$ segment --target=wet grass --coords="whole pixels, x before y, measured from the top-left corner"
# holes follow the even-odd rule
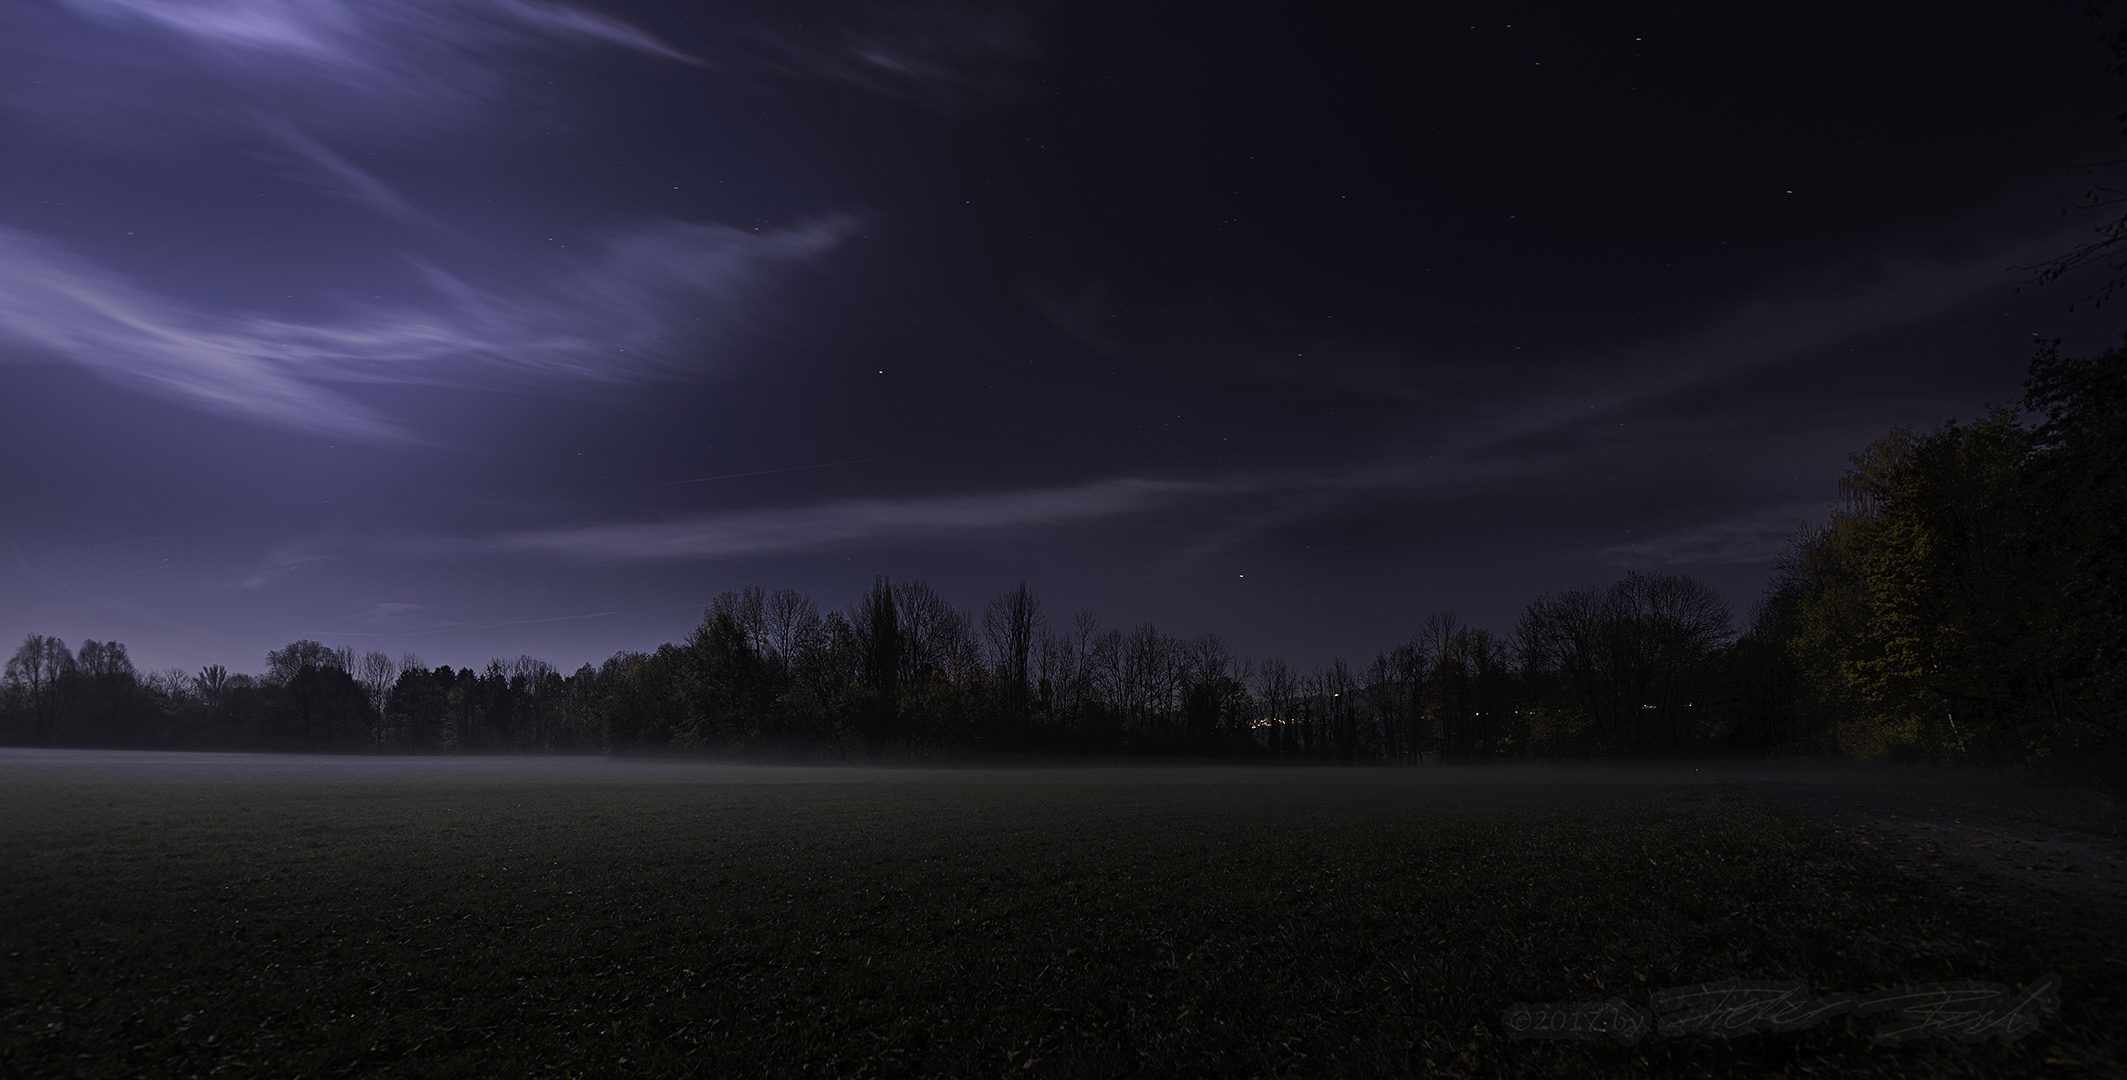
[[[534,782],[47,782],[7,773],[0,795],[0,1074],[18,1076],[1221,1076],[2107,1075],[2119,1070],[2114,991],[2069,977],[2061,1015],[2015,1044],[1929,1040],[1871,1048],[1873,1022],[1850,1016],[1782,1035],[1648,1037],[1635,1045],[1508,1042],[1499,1015],[1510,1002],[1605,999],[1729,977],[1805,980],[1824,993],[1970,978],[2023,984],[2051,961],[2013,933],[1787,819],[1735,786],[1433,785],[1363,781],[1022,783],[564,784]]]

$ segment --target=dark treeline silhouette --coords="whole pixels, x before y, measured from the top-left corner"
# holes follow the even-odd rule
[[[880,579],[847,610],[821,613],[813,599],[793,591],[751,588],[718,596],[690,637],[648,653],[625,652],[566,676],[530,656],[463,671],[299,641],[269,653],[264,675],[135,671],[122,644],[29,637],[6,668],[5,723],[10,741],[35,744],[413,752],[573,752],[728,751],[902,761],[971,752],[1180,755],[1409,762],[1444,757],[1706,750],[1709,746],[1757,746],[1761,733],[1728,730],[1719,696],[1732,667],[1728,608],[1711,590],[1686,577],[1634,573],[1606,589],[1577,590],[1532,603],[1510,640],[1441,612],[1425,618],[1412,638],[1357,668],[1341,659],[1310,672],[1237,658],[1216,633],[1183,639],[1150,624],[1104,629],[1090,612],[1052,627],[1035,592],[1022,583],[992,600],[977,619],[921,582]]]
[[[2127,675],[2127,536],[2127,350],[2073,361],[2046,347],[2033,362],[2022,407],[1923,433],[1897,430],[1853,457],[1831,520],[1798,534],[1740,633],[1724,600],[1689,576],[1644,572],[1535,599],[1505,636],[1439,612],[1420,619],[1412,636],[1358,665],[1340,659],[1310,671],[1238,658],[1216,633],[1183,639],[1149,624],[1105,629],[1089,611],[1053,623],[1024,582],[970,614],[919,581],[878,580],[848,608],[824,613],[802,593],[751,588],[719,596],[687,639],[564,674],[531,656],[461,670],[299,641],[268,654],[264,674],[136,672],[121,644],[30,636],[7,664],[0,688],[0,736],[13,744],[436,753],[707,752],[877,761],[1042,753],[1401,762],[1529,756],[1599,757],[1704,754],[1834,754],[1999,762],[2096,755],[2118,748]]]

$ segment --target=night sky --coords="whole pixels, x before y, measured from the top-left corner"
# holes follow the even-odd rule
[[[2068,311],[2077,281],[2014,292],[2026,266],[2066,249],[2100,222],[2058,213],[2087,184],[2070,163],[2124,156],[2113,115],[2127,105],[2080,0],[1975,4],[1317,4],[679,3],[615,0],[7,0],[0,27],[0,643],[34,632],[126,642],[139,667],[262,669],[264,653],[299,637],[462,666],[527,652],[568,668],[682,637],[723,589],[791,586],[842,609],[879,574],[926,580],[967,609],[1024,578],[1059,625],[1088,608],[1106,624],[1220,633],[1244,656],[1365,660],[1441,608],[1504,632],[1530,598],[1641,568],[1693,574],[1748,610],[1784,537],[1826,509],[1847,455],[1898,424],[1929,426],[2017,395],[2034,333],[2089,353],[2118,337],[2112,309]]]

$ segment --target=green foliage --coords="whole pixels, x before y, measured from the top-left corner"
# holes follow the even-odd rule
[[[2045,509],[2049,523],[2049,553],[2062,578],[2058,627],[2063,637],[2082,644],[2081,663],[2068,677],[2077,684],[2063,705],[2082,723],[2100,723],[2107,714],[2116,717],[2127,700],[2127,346],[2117,346],[2094,358],[2069,359],[2058,356],[2057,342],[2044,345],[2032,364],[2026,384],[2026,407],[2044,418],[2032,434],[2037,450],[2027,474],[2032,506]]]
[[[1832,719],[1840,747],[1851,755],[2026,762],[2118,739],[2122,694],[2121,517],[2127,510],[2120,454],[2127,443],[2120,348],[2090,360],[2063,361],[2049,345],[2034,359],[2024,407],[2046,418],[2037,428],[2027,427],[2014,409],[1998,408],[1970,424],[1951,421],[1930,432],[1894,431],[1851,458],[1840,505],[1827,524],[1799,535],[1783,561],[1771,592],[1786,613],[1777,637],[1805,684],[1801,693]]]

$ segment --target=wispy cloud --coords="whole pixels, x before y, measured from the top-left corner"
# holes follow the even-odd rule
[[[1858,249],[1837,260],[1766,282],[1678,332],[1594,354],[1513,354],[1484,361],[1461,353],[1427,355],[1428,347],[1393,349],[1326,338],[1265,345],[1241,311],[1219,314],[1203,303],[1176,304],[1166,316],[1147,317],[1143,300],[1131,303],[1136,324],[1156,327],[1141,334],[1112,331],[1117,307],[1097,281],[1080,289],[1030,288],[1026,298],[1056,326],[1090,351],[1235,379],[1300,383],[1365,397],[1423,404],[1441,431],[1491,445],[1582,424],[1619,410],[1637,408],[1822,354],[1841,344],[1942,316],[1992,292],[2005,298],[2015,281],[2003,269],[2069,246],[2084,227],[1991,212],[1944,224],[1929,233]],[[2031,189],[2009,204],[2039,206],[2055,201],[2053,190]]]
[[[0,341],[13,347],[0,353],[0,359],[38,357],[71,361],[107,378],[214,411],[350,437],[395,440],[403,432],[371,410],[309,380],[273,327],[240,320],[203,318],[27,234],[0,227]]]
[[[432,222],[388,185],[290,124],[268,119],[265,124],[285,146],[294,151],[299,160],[296,177],[335,195],[401,223],[433,226]]]
[[[762,34],[768,49],[756,59],[789,74],[844,83],[950,115],[1008,102],[1023,91],[1039,58],[1037,4],[1009,1],[932,0],[928,3],[875,3],[828,35],[782,31]]]
[[[494,538],[478,545],[484,549],[548,554],[593,561],[700,559],[791,552],[873,541],[903,541],[1058,526],[1166,509],[1189,501],[1242,493],[1254,486],[1245,482],[1196,482],[1125,478],[1064,487],[892,500],[848,500],[807,507],[734,511],[671,522],[597,525],[525,531]]]
[[[515,20],[523,26],[540,30],[557,37],[576,37],[597,41],[674,61],[702,66],[702,60],[672,47],[651,34],[621,20],[574,5],[528,0],[488,0],[484,6],[500,17]]]
[[[275,584],[307,569],[331,562],[336,556],[337,543],[323,540],[300,540],[281,544],[266,553],[250,573],[233,584],[245,590],[257,590]]]
[[[353,612],[346,617],[348,621],[374,625],[396,625],[415,612],[428,610],[427,606],[405,602],[379,601]]]
[[[693,65],[701,62],[627,22],[579,6],[535,0],[64,0],[69,6],[84,14],[149,26],[197,43],[232,51],[297,60],[375,90],[408,76],[411,59],[443,52],[479,54],[531,44],[533,38],[596,42]],[[444,73],[426,72],[424,82]]]
[[[1274,346],[1240,313],[1207,318],[1202,304],[1147,315],[1147,298],[1111,299],[1097,281],[1079,289],[1028,289],[1027,300],[1086,350],[1113,358],[1184,369],[1196,377],[1305,385],[1398,410],[1422,406],[1423,426],[1402,425],[1364,460],[1282,488],[1284,494],[1212,531],[1192,552],[1208,554],[1331,512],[1455,498],[1458,494],[1518,486],[1571,498],[1596,461],[1614,463],[1621,490],[1674,482],[1681,472],[1722,473],[1716,457],[1764,435],[1736,427],[1736,418],[1758,406],[1754,395],[1733,392],[1787,367],[1809,364],[1899,327],[1926,323],[2012,287],[2002,268],[2066,246],[2073,229],[2004,211],[1946,224],[1930,235],[1861,248],[1815,270],[1764,283],[1690,328],[1592,355],[1517,354],[1483,363],[1467,355],[1426,355],[1427,344],[1399,351],[1325,337]],[[1806,511],[1779,505],[1589,554],[1620,565],[1762,563],[1776,553]],[[1814,395],[1809,412],[1784,425],[1823,424],[1850,411],[1874,427],[1882,406],[1876,399],[1842,401],[1828,393]],[[1642,456],[1653,446],[1705,445],[1709,458],[1655,461]],[[1670,496],[1654,496],[1645,505],[1677,505]],[[1667,439],[1638,437],[1659,427]]]
[[[690,603],[649,608],[617,610],[484,622],[444,621],[420,628],[411,625],[389,630],[350,631],[344,630],[312,630],[301,633],[305,637],[375,637],[399,639],[426,637],[500,628],[584,621],[628,615],[686,610],[701,611],[706,603]]]
[[[455,376],[446,363],[460,361],[523,377],[633,381],[686,376],[715,364],[714,346],[758,321],[773,271],[832,249],[849,223],[834,218],[785,230],[757,231],[669,222],[615,239],[599,259],[573,268],[525,295],[506,296],[468,284],[435,268],[423,268],[436,297],[428,306],[368,306],[330,323],[208,314],[155,294],[37,237],[0,226],[0,346],[0,358],[39,358],[74,362],[106,378],[213,411],[279,426],[376,441],[405,440],[411,433],[331,385],[446,382]]]
[[[0,36],[11,78],[0,84],[0,107],[60,138],[170,163],[173,147],[206,142],[218,153],[232,140],[255,140],[257,114],[296,120],[306,132],[360,137],[397,139],[536,115],[544,119],[566,104],[551,82],[559,64],[580,58],[619,55],[653,67],[704,62],[644,28],[583,5],[530,0],[17,0],[0,4]]]
[[[1760,564],[1774,560],[1804,523],[1824,515],[1825,505],[1797,503],[1757,510],[1741,515],[1686,526],[1626,544],[1612,546],[1597,553],[1597,561],[1628,568],[1695,565],[1737,565]]]

